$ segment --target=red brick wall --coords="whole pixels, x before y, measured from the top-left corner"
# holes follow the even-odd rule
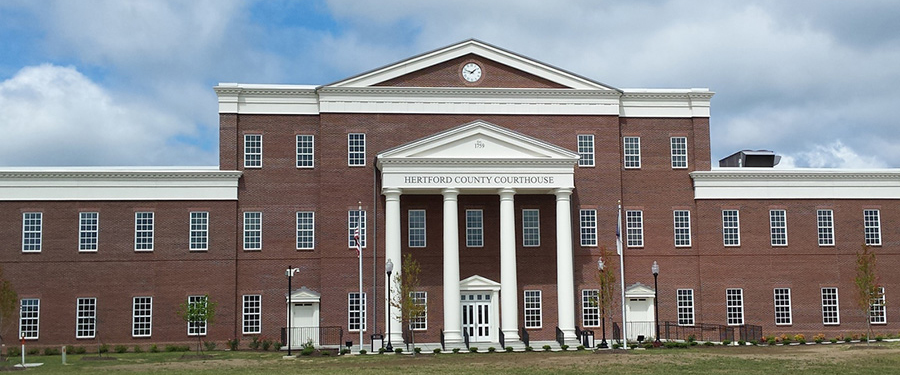
[[[458,87],[463,86],[501,88],[568,88],[554,82],[517,70],[483,57],[470,54],[414,72],[377,84],[375,86],[417,87]],[[482,68],[482,76],[480,80],[471,83],[464,80],[461,74],[461,68],[469,62],[478,63]]]

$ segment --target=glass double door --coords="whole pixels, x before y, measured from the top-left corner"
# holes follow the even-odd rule
[[[490,341],[491,326],[490,315],[491,305],[490,294],[461,294],[462,320],[462,329],[469,334],[469,342],[477,342]]]

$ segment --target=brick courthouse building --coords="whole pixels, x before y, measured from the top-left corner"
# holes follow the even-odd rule
[[[558,331],[573,345],[578,329],[599,330],[598,310],[590,302],[597,289],[597,262],[602,246],[616,251],[617,201],[622,203],[626,296],[631,335],[654,336],[654,291],[651,263],[659,263],[659,321],[689,327],[704,324],[763,326],[765,333],[861,333],[867,325],[854,300],[855,255],[864,243],[875,247],[887,301],[900,293],[900,277],[891,271],[898,263],[900,172],[893,170],[823,170],[751,168],[748,161],[772,155],[736,154],[743,167],[711,169],[709,120],[712,92],[705,89],[618,89],[471,39],[325,86],[228,84],[217,85],[220,120],[220,164],[218,169],[66,168],[3,169],[0,173],[0,262],[23,302],[17,329],[35,345],[119,343],[130,345],[188,341],[198,334],[215,341],[261,335],[277,339],[286,323],[306,329],[293,337],[295,343],[322,340],[328,327],[342,327],[344,338],[357,342],[360,324],[367,336],[388,331],[384,261],[399,265],[403,254],[412,254],[422,266],[421,289],[414,294],[428,312],[412,324],[419,341],[461,346],[464,331],[472,342],[498,343],[501,331],[508,345],[520,344],[525,332],[531,340],[554,340]],[[179,304],[206,294],[219,304],[215,324],[191,328],[175,315]],[[876,331],[897,331],[898,310],[889,304],[872,309]],[[364,250],[364,293],[360,299],[353,233],[359,223]],[[297,267],[288,308],[285,269]],[[622,324],[617,290],[608,334],[613,323]],[[392,343],[401,343],[400,322],[393,319]],[[606,263],[618,270],[617,257]]]

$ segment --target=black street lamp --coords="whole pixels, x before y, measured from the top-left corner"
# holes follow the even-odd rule
[[[607,349],[608,345],[606,340],[605,321],[605,302],[603,299],[606,288],[605,284],[607,281],[605,277],[601,274],[604,272],[605,265],[601,257],[598,261],[598,271],[600,272],[601,288],[598,294],[598,303],[600,304],[601,314],[602,340],[600,344],[599,348],[603,349]]]
[[[655,325],[656,331],[654,345],[659,347],[660,341],[659,337],[660,335],[659,323],[658,308],[658,281],[659,267],[658,262],[654,261],[651,267],[651,271],[654,277],[654,288],[655,294],[654,298],[655,310]]]
[[[388,330],[388,341],[386,347],[386,351],[390,352],[394,351],[391,343],[391,321],[392,319],[390,315],[391,291],[390,284],[390,280],[393,269],[393,263],[389,258],[385,264],[385,268],[387,276],[386,282],[387,284],[387,295],[388,305],[387,312],[388,320],[387,318]]]
[[[292,282],[292,278],[295,272],[299,272],[299,268],[292,268],[290,265],[285,272],[285,274],[288,278],[287,311],[288,328],[287,329],[287,345],[288,351],[287,355],[291,357],[291,346],[292,342],[291,337],[292,325],[291,327],[292,319],[291,302]]]

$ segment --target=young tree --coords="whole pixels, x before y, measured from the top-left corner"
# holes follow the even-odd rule
[[[215,320],[215,313],[217,302],[212,302],[207,294],[196,300],[185,302],[180,305],[177,314],[186,322],[197,329],[200,327],[208,328]],[[202,342],[201,335],[197,331],[198,345],[198,355],[202,355]]]
[[[14,290],[11,283],[3,277],[2,268],[0,268],[0,344],[2,344],[2,334],[14,320],[17,311],[18,299],[17,293]]]
[[[394,307],[399,309],[401,313],[401,320],[404,327],[409,327],[414,356],[415,354],[415,345],[414,330],[411,329],[410,324],[414,319],[424,313],[426,308],[425,304],[419,304],[414,297],[414,292],[418,291],[420,287],[419,276],[421,270],[417,261],[413,258],[411,254],[407,253],[402,260],[401,272],[395,275],[393,281],[392,290],[396,290],[392,297],[391,304]]]
[[[598,270],[596,277],[598,283],[600,287],[598,293],[596,303],[599,309],[599,314],[603,323],[604,337],[605,335],[605,321],[608,316],[613,301],[616,277],[613,268],[610,263],[611,258],[610,251],[603,245],[600,249],[600,262],[598,265]],[[602,268],[599,264],[603,264]]]
[[[868,329],[868,338],[872,338],[871,317],[874,312],[873,305],[883,303],[883,290],[876,272],[876,257],[869,246],[863,245],[861,249],[857,254],[856,266],[857,272],[855,279],[855,283],[857,288],[857,304],[863,316],[866,320]]]

